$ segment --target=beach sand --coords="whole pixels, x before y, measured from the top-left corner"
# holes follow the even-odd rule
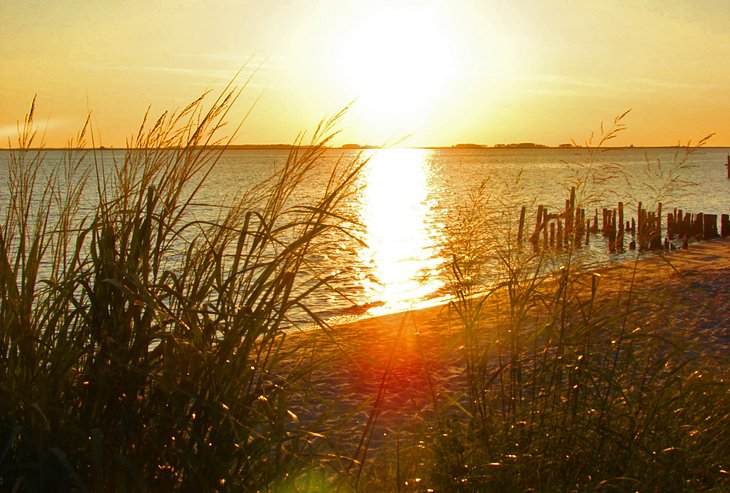
[[[311,384],[294,410],[308,429],[322,434],[336,453],[361,459],[362,447],[358,447],[363,436],[369,447],[368,459],[408,443],[415,444],[434,417],[434,402],[440,411],[450,409],[458,413],[455,402],[464,402],[466,386],[463,338],[457,316],[448,305],[444,305],[362,320],[338,327],[328,334],[316,331],[294,335],[291,342],[301,346],[297,353],[302,360],[311,362]],[[600,276],[597,293],[602,303],[615,303],[617,295],[625,297],[633,276],[632,303],[645,307],[648,322],[669,331],[679,328],[690,334],[696,351],[717,357],[724,372],[730,355],[730,239],[691,244],[689,249],[660,255],[649,253],[641,254],[638,262],[630,260],[605,266],[596,271]],[[485,340],[493,339],[499,325],[507,316],[504,302],[495,296],[486,306],[483,329]],[[380,412],[368,428],[369,419],[376,404]],[[583,281],[589,286],[593,272],[585,272]]]

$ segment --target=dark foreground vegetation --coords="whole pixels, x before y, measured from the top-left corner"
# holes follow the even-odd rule
[[[229,89],[209,105],[204,97],[180,111],[143,124],[122,161],[109,163],[82,151],[68,151],[63,162],[51,168],[37,149],[30,111],[11,159],[0,227],[0,491],[312,491],[726,491],[730,451],[730,401],[726,359],[691,344],[691,334],[676,322],[656,319],[646,299],[633,296],[632,282],[608,298],[597,298],[601,282],[566,256],[559,271],[546,253],[516,246],[510,220],[495,235],[493,211],[516,211],[503,202],[493,210],[484,189],[476,191],[456,216],[450,242],[454,302],[464,342],[465,395],[434,401],[435,419],[424,423],[420,444],[391,456],[372,454],[366,467],[324,445],[327,437],[312,430],[293,412],[291,404],[311,387],[311,361],[305,363],[283,328],[294,311],[329,329],[307,306],[310,294],[330,287],[328,275],[312,260],[357,227],[340,208],[353,190],[360,163],[338,166],[322,193],[310,203],[292,203],[292,193],[317,167],[336,118],[320,126],[309,145],[293,147],[285,168],[270,181],[219,206],[218,219],[202,221],[192,213],[198,193],[226,141],[218,137],[238,92]],[[500,297],[504,308],[494,339],[483,336],[490,323],[483,310],[493,297]],[[579,196],[588,201],[587,182],[578,180]],[[69,148],[85,146],[86,128]],[[356,443],[366,431],[355,430],[352,438]],[[323,413],[339,411],[334,401]],[[370,411],[376,420],[378,399]],[[90,190],[95,201],[85,204]]]

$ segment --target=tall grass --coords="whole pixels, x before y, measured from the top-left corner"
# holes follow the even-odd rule
[[[655,306],[670,307],[677,300],[661,300],[635,283],[641,266],[636,256],[630,276],[618,291],[605,291],[600,276],[582,267],[572,246],[555,259],[549,250],[538,250],[516,241],[517,210],[507,194],[491,198],[489,182],[476,189],[456,214],[450,240],[453,300],[450,304],[463,329],[465,369],[468,385],[464,406],[438,420],[432,444],[434,454],[429,480],[435,491],[722,491],[726,487],[730,406],[727,370],[691,344],[691,329],[673,322],[671,315],[661,318],[665,324],[659,324]],[[572,168],[579,208],[601,199],[612,181],[626,176],[619,167],[601,164],[601,147],[623,129],[623,114],[602,134],[596,147],[588,146],[586,162]],[[669,167],[649,166],[646,172],[654,176],[653,189],[678,191],[674,185],[688,186],[681,173],[691,162],[690,148]]]
[[[387,387],[408,318],[399,327],[363,430],[352,430],[353,458],[329,454],[334,468],[323,465],[322,435],[312,429],[323,417],[300,419],[294,412],[306,403],[312,359],[285,331],[303,317],[328,329],[307,304],[310,296],[331,287],[331,275],[314,261],[354,229],[345,207],[363,162],[339,163],[314,201],[302,204],[295,191],[323,173],[321,159],[340,114],[320,124],[307,146],[300,137],[282,169],[272,179],[221,204],[201,204],[201,190],[229,139],[222,136],[239,91],[231,86],[210,102],[208,94],[180,110],[143,123],[119,162],[93,150],[79,151],[93,135],[87,122],[58,164],[48,162],[33,128],[34,105],[20,128],[18,145],[10,154],[7,193],[0,207],[0,489],[12,491],[303,491],[338,490],[457,491],[724,491],[730,450],[730,400],[726,365],[706,359],[687,328],[668,317],[657,317],[652,307],[672,304],[636,286],[641,263],[635,261],[631,275],[619,291],[608,291],[601,277],[583,268],[572,246],[558,256],[517,241],[517,218],[522,204],[519,175],[505,193],[492,194],[490,181],[475,190],[455,213],[449,232],[450,276],[454,298],[449,306],[461,329],[466,390],[444,398],[434,386],[424,351],[419,349],[436,418],[423,417],[417,447],[397,435],[375,459],[369,449],[388,396]],[[601,161],[601,148],[623,129],[623,114],[587,150],[587,160],[572,167],[578,207],[602,200],[610,182],[625,176],[619,168]],[[657,195],[688,185],[680,173],[690,165],[691,148],[670,167],[647,166]],[[198,218],[201,207],[218,211],[215,217]]]
[[[239,90],[230,86],[214,100],[208,94],[180,110],[143,123],[121,161],[108,162],[100,152],[69,150],[58,167],[46,162],[33,127],[33,106],[23,124],[17,148],[10,153],[8,195],[1,208],[4,217],[0,234],[0,489],[16,491],[168,491],[258,490],[288,484],[316,450],[288,406],[292,389],[306,372],[302,365],[280,365],[296,347],[283,344],[290,315],[296,311],[318,319],[306,305],[310,295],[330,280],[307,261],[311,254],[345,233],[341,204],[351,191],[358,166],[340,165],[318,198],[307,204],[292,200],[293,191],[316,171],[339,115],[319,125],[310,145],[295,145],[283,169],[271,181],[220,206],[216,220],[196,219],[200,191],[228,140],[221,136]],[[89,134],[87,125],[70,148],[83,147]],[[90,193],[95,199],[90,213],[81,206]]]

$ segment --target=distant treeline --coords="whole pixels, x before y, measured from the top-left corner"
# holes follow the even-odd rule
[[[555,146],[551,146],[535,143],[526,142],[522,143],[498,144],[491,146],[485,144],[461,143],[449,146],[397,146],[406,148],[444,150],[471,150],[494,149],[568,149],[573,148],[578,149],[584,146],[573,143],[566,143]],[[289,151],[295,147],[289,144],[231,144],[218,146],[214,145],[204,146],[208,150],[225,148],[229,150],[272,150]],[[382,146],[349,143],[338,146],[319,146],[322,148],[352,150],[359,150],[380,149]],[[27,150],[63,151],[70,150],[66,147],[45,147],[41,148],[31,148]],[[660,149],[685,147],[680,145],[671,146],[635,146],[644,149]],[[127,147],[99,146],[97,150],[125,150]],[[603,146],[607,148],[620,149],[633,149],[634,145],[626,146]],[[718,148],[723,148],[727,146],[706,146],[707,149]],[[297,149],[306,149],[311,146],[299,145]],[[13,150],[7,147],[0,147],[0,150]],[[178,149],[178,147],[167,147],[163,149]],[[73,148],[78,151],[90,148]],[[203,146],[191,146],[195,149]],[[163,148],[159,146],[156,150]],[[134,148],[140,150],[144,148]]]

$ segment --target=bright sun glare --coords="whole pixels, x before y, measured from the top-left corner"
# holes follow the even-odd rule
[[[427,115],[442,94],[446,80],[453,75],[451,36],[434,11],[416,12],[392,9],[375,13],[352,28],[342,45],[339,68],[346,84],[358,99],[355,108],[368,120],[385,124],[398,131],[413,131]]]

